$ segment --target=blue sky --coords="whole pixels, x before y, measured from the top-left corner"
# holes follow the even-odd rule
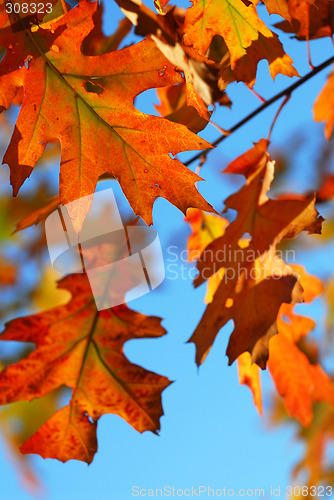
[[[99,450],[91,466],[73,461],[64,464],[34,456],[32,461],[46,488],[45,498],[49,500],[88,500],[95,497],[101,500],[127,500],[133,498],[132,487],[137,486],[144,489],[168,486],[179,488],[233,488],[236,492],[241,488],[264,488],[268,499],[271,487],[284,489],[291,482],[290,473],[302,452],[302,446],[293,439],[293,427],[269,427],[266,421],[269,412],[270,392],[273,386],[267,372],[263,375],[264,397],[264,419],[258,417],[249,389],[239,386],[236,365],[228,367],[225,352],[229,335],[234,327],[230,323],[220,332],[208,357],[199,371],[194,362],[194,345],[184,343],[189,339],[203,312],[205,287],[193,290],[191,280],[167,280],[160,288],[131,303],[130,307],[143,313],[161,316],[168,334],[162,339],[129,341],[125,347],[125,353],[131,361],[164,375],[175,381],[163,394],[164,416],[161,420],[161,431],[159,437],[147,432],[139,434],[117,416],[107,415],[100,419],[98,427]],[[266,136],[278,104],[268,109],[226,140],[217,150],[211,152],[201,174],[207,180],[198,186],[202,194],[219,212],[223,207],[223,200],[242,184],[242,179],[231,179],[220,174],[229,161],[251,147],[252,143]],[[280,116],[272,136],[272,143],[277,149],[289,146],[296,130],[313,130],[315,137],[320,137],[323,125],[312,123],[312,104],[331,69],[327,69],[296,91]],[[179,211],[164,200],[157,200],[154,209],[154,219],[165,253],[168,245],[177,245],[181,250],[185,247],[188,230]],[[228,90],[233,103],[233,110],[218,109],[212,119],[226,129],[260,104],[256,97],[242,84],[234,84]],[[20,486],[17,473],[0,442],[1,497],[5,500],[32,500],[32,496]],[[310,148],[298,157],[294,176],[290,180],[289,191],[299,191],[310,188],[310,174],[315,151]],[[267,63],[262,61],[259,70],[259,84],[255,89],[266,98],[292,83],[289,78],[278,76],[274,85],[268,73]],[[309,71],[305,44],[289,39],[284,48],[295,56],[296,67],[302,76]],[[320,63],[333,53],[330,40],[319,40],[311,44],[314,65]],[[309,270],[324,276],[333,271],[314,258],[314,253],[300,252],[300,258]],[[105,28],[107,33],[113,31],[120,16],[118,8],[106,1]],[[151,102],[154,91],[149,91],[139,98],[136,104],[140,109],[153,113]],[[218,135],[217,131],[209,126],[202,135],[212,142]],[[324,307],[319,301],[311,309],[316,317],[320,318]],[[319,255],[326,255],[327,248]]]

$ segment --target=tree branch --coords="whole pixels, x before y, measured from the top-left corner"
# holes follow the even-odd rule
[[[230,129],[228,135],[222,135],[211,144],[214,146],[216,146],[249,121],[260,113],[265,109],[274,103],[282,97],[288,96],[296,89],[314,76],[320,72],[332,63],[334,63],[334,56],[325,61],[321,64],[308,73],[303,77],[292,84],[284,90],[280,92],[254,110]],[[209,152],[214,150],[210,148],[203,151],[197,154],[193,157],[184,163],[185,166],[188,166],[195,161],[199,159],[205,158]]]

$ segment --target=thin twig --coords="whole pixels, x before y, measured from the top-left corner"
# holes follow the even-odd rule
[[[240,121],[229,130],[230,134],[221,136],[212,143],[213,146],[216,146],[226,139],[229,135],[237,130],[272,104],[274,103],[282,97],[284,97],[292,93],[293,91],[334,62],[334,56],[333,56],[327,60],[318,66],[317,66],[303,77],[292,84],[284,90],[280,92],[267,101],[252,112]],[[204,156],[206,157],[207,155],[212,149],[210,148],[199,153],[184,163],[185,166],[188,166],[195,161]]]
[[[211,120],[209,120],[209,123],[213,126],[220,132],[221,132],[221,134],[225,135],[229,135],[230,133],[230,131],[228,130],[226,130],[221,127],[217,124]]]
[[[277,111],[275,115],[269,131],[267,139],[268,143],[270,142],[272,132],[275,124],[282,110],[285,105],[289,100],[291,96],[291,94],[288,94],[283,101]]]
[[[306,38],[307,50],[307,54],[309,66],[312,68],[310,69],[314,69],[314,66],[312,62],[310,46],[309,34],[307,34]]]
[[[259,94],[252,88],[251,88],[246,85],[246,88],[250,90],[249,91],[263,103],[267,102],[266,101],[266,99],[264,98]]]

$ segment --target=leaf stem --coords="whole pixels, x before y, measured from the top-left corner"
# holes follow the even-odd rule
[[[268,143],[270,142],[272,132],[275,124],[282,110],[285,105],[289,100],[291,96],[291,94],[288,94],[283,101],[277,111],[275,115],[269,131],[267,139]]]
[[[252,88],[251,88],[246,85],[246,88],[249,89],[250,92],[262,102],[260,103],[265,103],[266,101],[266,99],[265,99],[260,95]]]
[[[333,56],[317,66],[303,77],[295,82],[285,89],[275,95],[257,108],[245,117],[232,127],[229,131],[229,135],[222,135],[211,144],[214,146],[216,146],[226,139],[230,135],[237,130],[268,107],[274,103],[282,97],[289,95],[300,86],[334,62],[334,56]],[[183,162],[185,166],[188,166],[195,161],[202,158],[207,156],[207,154],[212,150],[211,148],[197,154],[185,162]]]
[[[312,70],[314,69],[314,66],[312,62],[310,46],[309,33],[306,38],[307,50],[307,52],[308,62]]]

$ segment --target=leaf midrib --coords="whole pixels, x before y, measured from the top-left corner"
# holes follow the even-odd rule
[[[32,34],[28,29],[27,31],[29,38],[35,47],[42,58],[45,62],[50,68],[67,87],[74,95],[74,99],[79,99],[88,109],[101,124],[105,126],[112,133],[116,134],[123,143],[131,149],[133,150],[133,152],[143,159],[146,163],[162,176],[168,180],[165,174],[161,171],[154,165],[145,158],[130,144],[118,133],[116,129],[106,122],[85,100],[68,82],[61,72],[57,68],[46,56],[45,54],[39,46]],[[117,126],[116,128],[123,128],[127,130],[133,131],[135,129],[130,129],[126,127]],[[135,176],[135,183],[138,191],[137,180]],[[80,158],[81,156],[81,143],[80,145]],[[78,113],[80,113],[78,105]],[[136,73],[130,73],[133,74],[138,74]]]

